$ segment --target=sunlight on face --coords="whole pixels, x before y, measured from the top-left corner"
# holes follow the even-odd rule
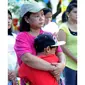
[[[43,11],[41,9],[41,11],[36,13],[32,13],[29,18],[29,23],[32,28],[35,27],[41,28],[44,24],[45,19]]]

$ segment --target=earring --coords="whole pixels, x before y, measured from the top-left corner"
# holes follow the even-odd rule
[[[27,23],[29,23],[28,20]]]

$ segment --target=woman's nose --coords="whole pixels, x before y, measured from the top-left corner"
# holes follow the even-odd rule
[[[40,18],[40,20],[44,20],[45,18],[45,17],[41,15]]]

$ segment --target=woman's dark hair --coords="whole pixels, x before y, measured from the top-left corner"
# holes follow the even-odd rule
[[[73,0],[68,4],[71,4],[76,3],[77,5],[77,0]]]
[[[67,14],[66,16],[67,11],[69,13],[74,9],[72,8],[77,8],[77,3],[71,3],[73,4],[69,4],[66,10],[62,15],[62,22],[66,22],[68,19]]]
[[[10,11],[8,9],[8,13],[11,17],[12,19],[12,15]]]
[[[48,12],[50,12],[52,13],[52,10],[49,8],[44,8],[43,11],[45,16]]]
[[[73,8],[77,8],[77,3],[71,3],[73,4],[69,4],[66,10],[66,12],[70,13],[73,9]]]
[[[68,19],[67,14],[66,16],[66,12],[65,11],[62,15],[62,22],[66,22]]]
[[[12,35],[12,26],[9,30],[8,28],[8,35]],[[10,11],[8,9],[8,13],[11,17],[12,19],[12,15]]]
[[[32,13],[31,12],[27,12],[21,19],[20,26],[20,32],[26,31],[30,31],[30,24],[25,21],[25,17],[27,16],[29,18]]]

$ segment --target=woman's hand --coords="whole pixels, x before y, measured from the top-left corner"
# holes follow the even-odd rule
[[[66,66],[62,63],[59,63],[55,64],[57,63],[53,63],[51,64],[55,66],[55,69],[52,71],[51,72],[53,76],[59,75],[63,70],[65,67]]]
[[[8,71],[8,80],[10,80],[15,81],[17,76],[16,73],[16,71]]]
[[[56,79],[59,84],[60,80],[60,74],[59,74],[55,76]]]

